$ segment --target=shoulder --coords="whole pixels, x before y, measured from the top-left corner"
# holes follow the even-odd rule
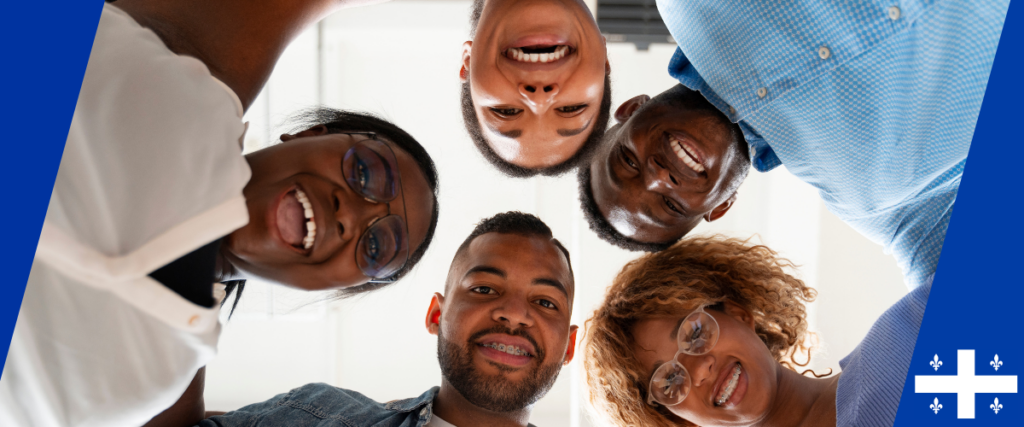
[[[893,400],[892,396],[899,396],[906,378],[931,286],[930,283],[912,291],[887,310],[874,324],[864,339],[852,353],[839,362],[843,370],[839,378],[836,393],[836,413],[838,425],[885,424],[891,425],[896,415],[899,399]]]
[[[141,26],[127,14],[110,4],[106,4],[102,13],[80,94],[76,116],[86,114],[91,119],[113,119],[119,127],[149,117],[149,123],[138,123],[139,127],[143,125],[160,126],[160,123],[189,122],[194,128],[220,120],[226,120],[239,127],[242,113],[241,105],[232,91],[214,78],[204,63],[194,58],[175,54],[150,30]]]
[[[385,403],[378,402],[356,391],[336,387],[322,383],[313,383],[294,389],[287,393],[279,395],[267,401],[247,406],[235,411],[206,420],[200,426],[217,426],[224,427],[250,424],[257,421],[271,425],[338,425],[355,427],[368,425],[403,426],[408,417],[418,418],[418,412],[411,412],[404,409],[416,408],[433,400],[432,390],[417,398]],[[420,401],[429,394],[429,400]]]

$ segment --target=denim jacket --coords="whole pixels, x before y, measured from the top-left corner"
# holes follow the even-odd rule
[[[357,392],[319,383],[313,383],[294,389],[287,393],[278,395],[266,401],[246,406],[238,410],[201,421],[199,427],[244,427],[267,426],[339,427],[422,427],[432,418],[432,402],[439,391],[439,387],[434,387],[417,397],[385,403],[379,403]]]

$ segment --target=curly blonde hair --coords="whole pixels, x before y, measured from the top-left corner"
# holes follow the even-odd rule
[[[592,408],[603,418],[615,425],[664,427],[678,425],[681,420],[661,406],[653,407],[646,403],[649,380],[646,369],[634,357],[634,343],[631,330],[638,321],[652,317],[678,315],[700,307],[730,301],[748,310],[754,318],[755,331],[778,362],[789,369],[806,365],[810,358],[804,302],[813,301],[817,292],[786,272],[795,266],[766,246],[750,244],[746,241],[720,236],[686,238],[661,252],[645,255],[627,264],[614,280],[601,306],[586,323],[584,364]],[[807,362],[799,363],[795,360],[796,353],[807,354]]]

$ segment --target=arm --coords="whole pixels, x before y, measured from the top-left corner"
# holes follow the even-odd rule
[[[205,367],[199,369],[191,383],[178,401],[146,423],[143,427],[178,427],[193,426],[197,424],[206,417],[205,404],[203,393],[205,386]]]

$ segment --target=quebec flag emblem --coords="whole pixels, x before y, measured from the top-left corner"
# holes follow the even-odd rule
[[[929,362],[930,368],[934,368],[935,375],[915,375],[914,380],[915,393],[922,394],[936,395],[927,408],[938,416],[953,400],[943,395],[956,394],[955,406],[958,419],[975,419],[978,401],[982,400],[981,407],[991,411],[996,415],[1005,408],[999,399],[999,394],[1017,394],[1017,375],[998,375],[999,368],[1003,367],[1004,363],[997,354],[987,363],[989,370],[976,371],[976,350],[958,350],[956,356],[956,372],[952,373],[948,367],[945,372],[940,372],[944,363],[937,353]],[[991,403],[986,399],[995,394]],[[953,408],[947,408],[944,412],[948,412]]]

